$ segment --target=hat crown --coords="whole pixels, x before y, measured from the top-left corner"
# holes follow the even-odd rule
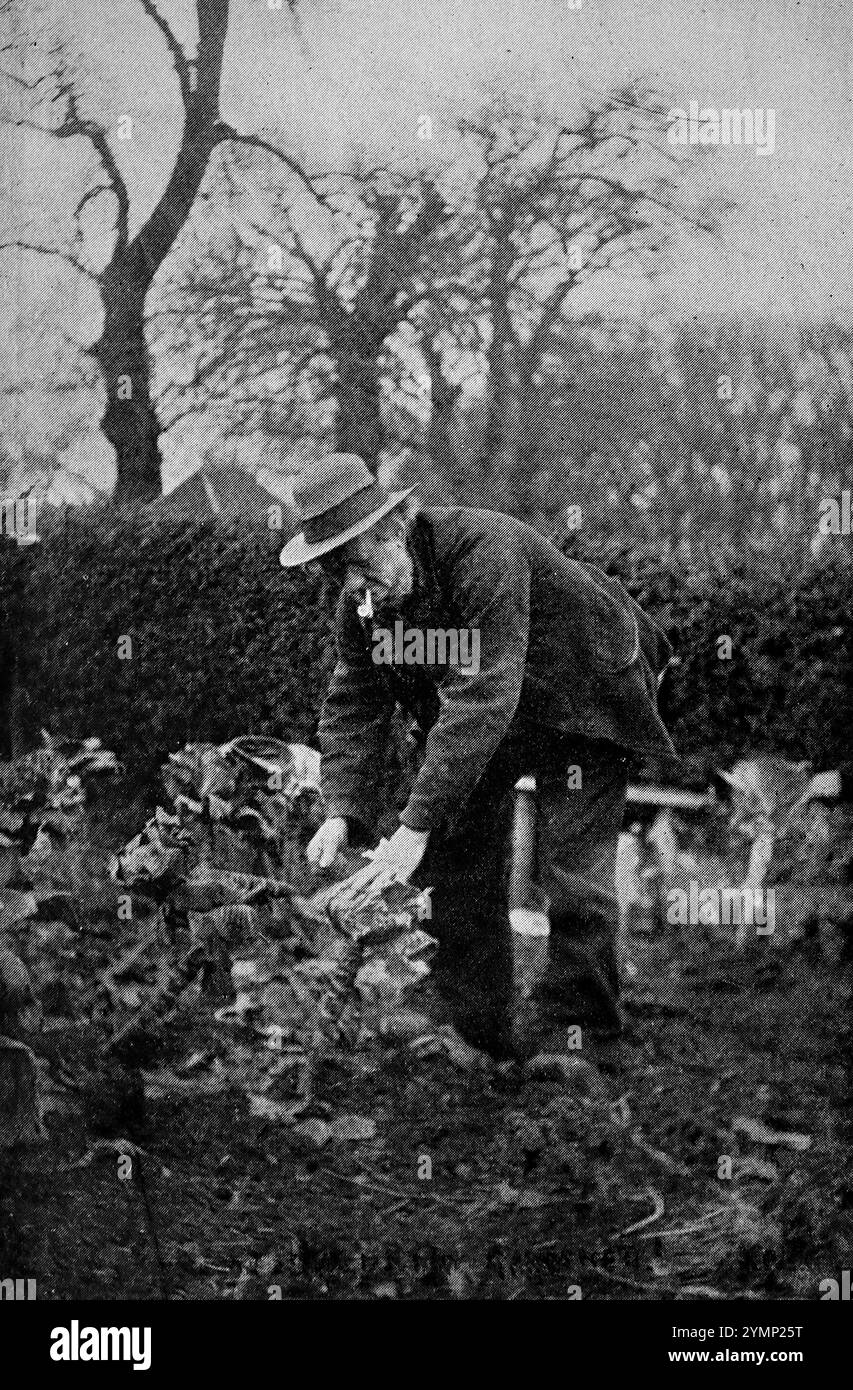
[[[280,561],[285,567],[307,563],[346,543],[367,530],[413,491],[413,486],[389,493],[373,476],[364,460],[357,455],[340,453],[327,455],[303,466],[292,487],[293,504],[302,523],[302,534],[292,538],[281,552]]]
[[[306,521],[319,517],[347,500],[371,487],[376,481],[363,459],[356,455],[337,453],[325,456],[304,466],[300,472],[293,486],[293,501],[301,520]]]

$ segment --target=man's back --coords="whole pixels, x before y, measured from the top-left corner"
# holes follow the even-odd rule
[[[327,818],[308,853],[333,855],[355,820],[367,829],[395,702],[412,712],[424,734],[423,757],[396,830],[354,881],[360,886],[421,872],[432,886],[446,992],[466,1007],[454,1011],[473,1042],[505,1052],[507,956],[504,852],[512,822],[513,789],[522,773],[535,776],[540,807],[538,885],[549,908],[552,939],[548,972],[513,1025],[512,1051],[522,1056],[549,1029],[581,1026],[611,1036],[621,1028],[615,948],[617,905],[614,883],[616,848],[623,816],[631,750],[670,753],[673,748],[656,711],[657,682],[671,651],[665,637],[616,582],[592,567],[572,560],[515,518],[477,509],[438,507],[407,515],[404,493],[385,495],[357,458],[333,456],[310,467],[300,491],[307,532],[288,543],[287,562],[345,547],[337,568],[343,587],[337,615],[338,658],[319,724]],[[484,998],[470,1010],[475,985]]]
[[[525,675],[517,717],[594,737],[604,737],[639,750],[674,755],[674,749],[655,709],[657,678],[669,661],[672,648],[662,632],[614,579],[594,567],[566,556],[551,542],[517,518],[480,509],[441,507],[423,509],[414,521],[409,544],[428,584],[432,581],[445,617],[461,627],[477,620],[476,599],[467,578],[475,567],[497,605],[507,596],[506,616],[526,625]],[[512,600],[522,588],[528,592],[528,613]],[[508,644],[515,634],[504,633]]]

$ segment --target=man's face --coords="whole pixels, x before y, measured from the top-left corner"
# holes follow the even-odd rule
[[[369,588],[373,606],[394,605],[412,592],[414,578],[414,567],[405,543],[405,525],[400,517],[383,517],[372,528],[317,561],[330,581],[350,594],[362,598]]]

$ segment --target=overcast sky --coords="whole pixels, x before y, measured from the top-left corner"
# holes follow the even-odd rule
[[[247,121],[260,110],[319,154],[342,152],[354,136],[403,150],[414,146],[418,113],[473,106],[481,84],[503,74],[509,82],[532,75],[540,94],[569,106],[584,87],[598,89],[646,74],[686,102],[692,97],[705,106],[775,109],[776,153],[765,159],[751,149],[719,148],[712,178],[743,210],[730,229],[731,249],[724,267],[704,248],[670,287],[685,310],[692,300],[704,307],[748,307],[794,315],[830,312],[839,299],[853,306],[851,207],[853,198],[853,6],[848,0],[644,0],[585,0],[578,11],[565,0],[377,0],[345,0],[306,30],[317,60],[308,67],[281,38],[288,20],[266,9],[266,0],[252,0],[239,10],[231,53],[229,92],[236,116]]]
[[[305,43],[295,41],[287,8],[271,12],[267,0],[233,0],[223,99],[226,115],[244,129],[281,129],[292,147],[319,161],[341,159],[355,140],[384,151],[428,153],[416,134],[421,114],[435,116],[432,155],[440,156],[440,118],[474,106],[485,82],[501,79],[516,89],[530,80],[537,96],[570,110],[580,93],[646,74],[686,105],[692,97],[704,106],[775,109],[775,153],[761,158],[752,148],[720,147],[708,177],[740,206],[728,229],[729,250],[722,265],[718,253],[699,246],[668,284],[679,308],[746,308],[808,317],[853,307],[851,258],[853,183],[853,7],[848,0],[645,0],[584,0],[579,11],[564,0],[304,0]],[[117,146],[134,188],[136,218],[141,221],[160,189],[177,129],[174,83],[164,79],[166,50],[137,0],[69,0],[63,6],[66,31],[78,39],[110,111],[135,113],[134,139]],[[16,149],[17,176],[55,199],[58,180],[74,160],[71,150],[46,143]],[[181,0],[160,1],[183,34],[194,10]]]
[[[752,148],[720,147],[707,175],[707,190],[720,190],[739,205],[728,225],[725,250],[694,244],[663,282],[677,314],[719,310],[847,319],[853,315],[853,41],[852,0],[583,0],[579,10],[559,0],[303,0],[304,38],[297,41],[287,9],[270,10],[268,0],[233,0],[223,95],[223,115],[244,130],[280,131],[290,147],[311,161],[333,165],[357,142],[378,151],[441,158],[441,120],[475,107],[485,84],[499,80],[515,91],[527,87],[557,111],[570,111],[582,93],[646,76],[685,107],[692,98],[705,107],[775,110],[775,152],[767,158]],[[98,111],[114,120],[126,112],[134,116],[133,140],[114,143],[132,189],[134,225],[146,216],[162,187],[179,129],[179,109],[162,39],[136,0],[63,0],[63,23]],[[4,179],[46,219],[84,175],[85,146],[6,136],[0,148]],[[5,258],[6,298],[21,307],[44,300],[50,267],[34,258],[14,270]],[[194,7],[183,0],[160,0],[180,36],[190,37]],[[79,326],[85,300],[65,281],[62,302]],[[35,0],[30,8],[33,34],[44,33],[40,18],[57,0]],[[433,116],[435,135],[430,147],[416,136],[421,116]],[[0,330],[0,353],[11,346]]]

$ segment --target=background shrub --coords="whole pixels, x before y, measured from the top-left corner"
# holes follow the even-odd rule
[[[808,759],[821,769],[850,759],[851,697],[853,693],[853,561],[842,545],[825,548],[817,559],[779,552],[715,554],[710,548],[689,566],[675,554],[663,555],[653,544],[627,545],[611,542],[571,547],[571,551],[616,575],[644,608],[662,625],[674,647],[680,663],[670,670],[661,694],[662,711],[683,760],[682,776],[692,768],[703,775],[714,766],[727,767],[745,754],[774,753],[794,761]],[[732,659],[720,659],[718,638],[731,637]]]
[[[318,582],[278,565],[281,534],[237,521],[218,524],[173,518],[150,523],[103,507],[68,513],[67,524],[41,527],[42,543],[25,550],[4,546],[0,572],[8,598],[1,611],[13,625],[19,665],[17,680],[21,739],[32,744],[42,727],[70,736],[96,734],[144,781],[168,754],[187,741],[221,741],[239,732],[273,733],[293,741],[308,741],[332,664],[330,615],[319,603]],[[119,639],[131,638],[132,659],[119,660]],[[10,594],[9,570],[13,570],[18,592]]]
[[[278,565],[281,535],[242,521],[215,524],[175,518],[146,522],[108,507],[69,510],[65,522],[44,523],[41,544],[26,548],[0,540],[0,655],[14,647],[16,663],[16,740],[30,747],[43,728],[72,737],[96,735],[116,751],[139,786],[152,781],[166,755],[188,741],[222,741],[241,732],[270,733],[289,740],[311,742],[333,661],[332,616],[316,580]],[[707,553],[689,566],[648,543],[579,540],[566,547],[616,575],[666,630],[680,658],[661,695],[665,714],[684,762],[680,768],[651,768],[655,774],[702,780],[713,766],[728,766],[742,755],[770,751],[827,768],[849,757],[853,564],[841,545],[826,548],[818,558]],[[732,660],[719,659],[718,638],[732,638]],[[121,637],[132,639],[132,660],[117,658]]]

